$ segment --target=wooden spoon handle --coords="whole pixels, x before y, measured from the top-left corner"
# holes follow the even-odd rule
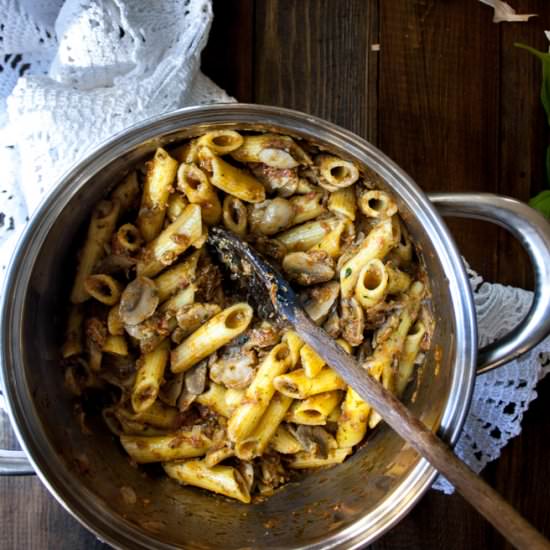
[[[456,456],[448,446],[433,433],[418,419],[391,393],[372,377],[324,331],[314,324],[301,308],[296,308],[294,318],[289,318],[300,337],[308,344],[356,391],[358,395],[372,406],[396,433],[412,446],[452,483],[461,495],[475,508],[509,541],[518,548],[539,549],[550,549],[550,543],[495,491],[461,461]]]

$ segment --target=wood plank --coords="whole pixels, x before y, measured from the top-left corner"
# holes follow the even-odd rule
[[[253,42],[254,0],[213,0],[214,19],[208,42],[203,52],[202,59],[202,70],[230,95],[234,97],[241,102],[254,102],[253,69]]]
[[[379,118],[380,148],[410,173],[424,191],[498,191],[498,148],[499,40],[498,27],[491,22],[491,11],[477,2],[456,0],[445,2],[422,0],[397,0],[380,4],[380,51]],[[450,223],[461,251],[474,268],[490,279],[496,276],[496,246],[479,246],[480,234],[485,244],[497,242],[497,230],[487,224],[460,221]]]
[[[540,103],[540,89],[542,76],[541,63],[528,53],[513,46],[515,42],[525,43],[541,50],[548,50],[548,41],[544,36],[550,17],[550,7],[545,0],[517,0],[513,6],[522,13],[538,13],[539,17],[531,19],[529,24],[501,25],[500,30],[501,51],[500,106],[500,141],[499,192],[526,201],[547,186],[544,163],[547,140],[546,116]],[[532,275],[527,256],[516,240],[502,230],[499,235],[498,281],[504,284],[532,288]]]
[[[303,0],[296,2],[289,0],[268,0],[257,3],[255,55],[255,98],[258,103],[279,105],[300,110],[328,119],[370,139],[376,139],[376,128],[373,114],[376,108],[376,75],[369,74],[369,67],[375,71],[376,65],[371,54],[371,44],[378,40],[375,34],[377,3],[348,0],[336,2],[328,0]]]

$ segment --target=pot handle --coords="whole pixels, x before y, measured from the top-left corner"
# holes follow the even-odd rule
[[[536,345],[550,333],[550,223],[539,213],[524,203],[512,198],[488,193],[435,193],[427,195],[443,216],[448,216],[478,219],[494,223],[510,231],[520,242],[528,254],[534,271],[535,279],[535,289],[533,301],[530,310],[522,322],[504,337],[480,349],[478,355],[478,373],[484,373],[516,358]]]
[[[17,475],[25,475],[34,474],[35,472],[24,451],[6,450],[0,449],[0,476]],[[0,411],[5,411],[4,398],[0,389]]]

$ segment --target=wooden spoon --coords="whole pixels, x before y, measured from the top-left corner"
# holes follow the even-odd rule
[[[361,398],[370,404],[395,432],[411,445],[454,485],[460,494],[516,547],[528,549],[550,549],[550,543],[495,491],[461,461],[456,456],[448,445],[441,440],[418,419],[391,393],[367,373],[352,356],[347,353],[321,328],[316,325],[303,310],[298,298],[285,279],[256,252],[236,236],[220,228],[212,227],[209,231],[209,242],[218,252],[222,261],[248,291],[254,302],[264,308],[271,302],[273,309],[271,315],[277,315],[289,322],[302,340],[314,349],[316,353],[326,361]]]

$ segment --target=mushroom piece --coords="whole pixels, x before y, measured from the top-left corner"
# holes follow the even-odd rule
[[[207,372],[207,365],[206,361],[202,361],[193,367],[185,373],[185,387],[188,392],[194,395],[199,395],[203,393],[205,389]]]
[[[293,280],[302,285],[310,285],[330,281],[334,276],[335,272],[333,259],[324,251],[297,252],[293,252],[288,254],[284,257],[282,265],[283,269],[288,275],[289,279]]]
[[[237,468],[242,476],[245,482],[249,492],[251,492],[254,481],[254,467],[252,463],[243,461],[239,461]]]
[[[194,303],[181,307],[176,314],[178,325],[180,329],[178,336],[182,338],[187,336],[192,333],[208,320],[221,311],[221,307],[216,304],[202,303]]]
[[[340,318],[335,308],[330,314],[328,318],[323,325],[323,329],[327,332],[328,335],[335,339],[341,335],[341,327]]]
[[[122,271],[127,271],[134,267],[137,263],[136,259],[128,256],[116,254],[109,254],[98,263],[94,271],[97,273],[110,274]]]
[[[179,396],[181,395],[184,383],[184,373],[178,373],[160,387],[159,394],[159,399],[166,404],[170,406],[176,406]]]
[[[289,226],[293,221],[295,214],[295,210],[292,204],[287,200],[280,197],[271,200],[267,200],[252,206],[249,211],[249,221],[251,232],[258,233],[269,236],[276,234]]]
[[[350,345],[355,346],[360,345],[363,341],[364,337],[365,321],[364,311],[354,297],[349,299],[343,299],[341,302],[341,318],[342,336]]]
[[[228,388],[237,389],[244,389],[250,384],[254,376],[255,371],[254,367],[258,361],[255,353],[251,351],[243,352],[219,359],[210,366],[210,378],[215,382]]]
[[[304,308],[310,317],[316,324],[321,325],[327,318],[338,297],[340,288],[339,282],[332,281],[327,283],[308,289],[302,293],[301,297]]]
[[[252,172],[265,187],[267,191],[272,193],[276,192],[280,197],[289,197],[295,193],[299,184],[299,180],[296,168],[276,168],[260,163],[251,163],[249,166]]]
[[[289,431],[291,432],[306,451],[312,453],[321,458],[327,458],[328,452],[332,449],[337,447],[337,443],[334,437],[321,426],[317,426],[299,425],[295,427],[289,424]]]
[[[127,325],[137,325],[153,315],[159,303],[158,289],[154,281],[146,277],[138,277],[129,283],[123,292],[120,300],[119,311],[122,321]]]

